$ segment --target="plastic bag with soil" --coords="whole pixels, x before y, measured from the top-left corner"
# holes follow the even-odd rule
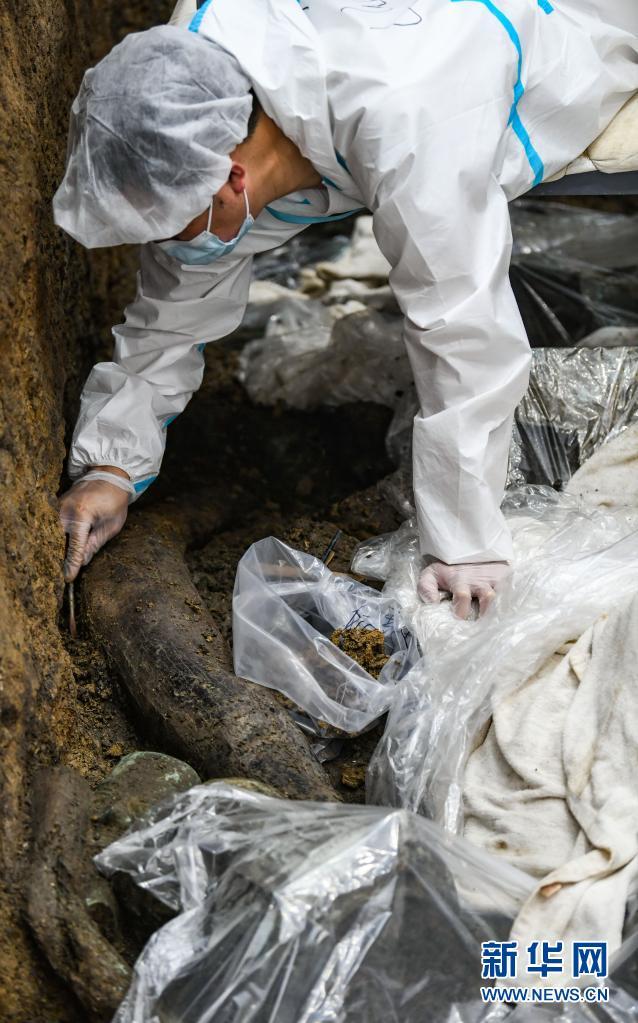
[[[116,1017],[117,1023],[202,1023],[213,1019],[218,1023],[292,1023],[345,1020],[349,1023],[424,1023],[478,1023],[489,1011],[480,1003],[480,941],[505,940],[515,908],[529,890],[528,878],[458,839],[447,839],[435,825],[413,814],[376,807],[359,807],[279,800],[220,783],[195,787],[158,809],[145,825],[112,844],[96,860],[105,873],[123,872],[181,914],[154,935],[137,962],[133,984]]]
[[[235,674],[281,692],[313,718],[349,733],[361,732],[383,714],[390,704],[394,687],[419,657],[417,646],[403,622],[396,602],[350,577],[331,572],[320,559],[293,549],[271,536],[251,546],[239,562],[233,598],[233,637]]]

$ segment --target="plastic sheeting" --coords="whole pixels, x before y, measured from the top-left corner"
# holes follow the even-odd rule
[[[411,484],[412,425],[418,406],[409,366],[404,353],[400,325],[372,309],[337,318],[346,307],[335,305],[332,317],[324,307],[311,302],[291,299],[273,321],[267,336],[246,346],[240,359],[242,379],[252,399],[260,404],[282,401],[290,407],[304,409],[318,404],[335,405],[366,399],[395,409],[386,438],[387,453],[400,470],[386,486],[390,501],[406,516],[414,513]],[[529,388],[516,410],[511,442],[507,485],[538,484],[562,489],[579,467],[586,462],[601,445],[638,420],[638,347],[613,345],[609,347],[549,348],[533,349]]]
[[[270,322],[263,338],[250,342],[241,353],[239,376],[252,400],[259,404],[273,405],[282,402],[289,407],[303,410],[321,405],[334,406],[364,400],[393,407],[412,385],[412,377],[402,338],[402,324],[374,310],[366,310],[360,301],[343,293],[345,304],[325,305],[293,297]]]
[[[529,388],[516,410],[511,443],[507,485],[538,484],[562,489],[576,471],[606,441],[616,436],[632,423],[638,421],[638,347],[598,348],[571,349],[543,348],[533,350]],[[388,455],[402,470],[391,484],[390,499],[401,510],[413,514],[408,467],[411,461],[412,423],[418,407],[414,387],[409,387],[397,405],[386,438]]]
[[[151,937],[136,964],[131,987],[113,1023],[354,1023],[529,1023],[636,1023],[638,987],[637,958],[638,936],[627,941],[612,963],[611,998],[607,1006],[552,1005],[548,1012],[533,1006],[483,1005],[480,1000],[480,941],[506,940],[513,917],[532,886],[528,876],[407,811],[278,800],[222,783],[194,787],[158,807],[138,826],[95,858],[99,868],[110,876],[120,871],[178,915]]]
[[[605,441],[614,437],[638,418],[638,348],[552,349],[534,350],[529,389],[516,410],[508,477],[508,484],[526,483],[550,485],[560,489]]]
[[[405,811],[279,800],[219,783],[192,788],[162,806],[137,830],[114,843],[97,857],[97,865],[106,873],[122,872],[179,914],[152,937],[136,964],[133,984],[115,1019],[119,1023],[367,1023],[473,1023],[493,1017],[480,1000],[480,941],[505,940],[513,914],[529,888],[527,877],[460,840],[448,838],[433,824]]]
[[[620,332],[621,344],[634,344],[638,329],[638,215],[604,212],[557,203],[524,199],[510,205],[513,240],[511,279],[533,347],[574,347],[581,344],[609,344]],[[375,294],[387,291],[389,265],[380,252],[372,232],[372,217],[357,217],[351,240],[343,236],[318,240],[310,234],[299,236],[279,249],[255,259],[255,276],[260,279],[268,278],[331,302],[330,293],[337,288],[340,296],[347,292],[369,304],[375,304]]]
[[[534,348],[614,347],[635,345],[638,339],[638,215],[611,214],[552,203],[523,200],[511,205],[513,244],[511,279],[531,343]],[[353,400],[376,401],[395,407],[398,399],[391,389],[385,388],[377,366],[367,367],[371,355],[379,362],[385,354],[394,376],[396,358],[404,360],[408,377],[407,358],[401,342],[402,319],[388,291],[388,265],[380,253],[372,232],[372,217],[358,217],[350,244],[339,238],[342,254],[334,261],[323,259],[326,242],[317,251],[310,267],[306,247],[296,259],[294,246],[303,244],[295,239],[258,267],[275,274],[280,263],[287,267],[286,275],[274,278],[306,291],[311,298],[306,311],[312,318],[311,306],[356,301],[371,310],[384,310],[384,318],[379,320],[371,349],[363,318],[352,325],[346,345],[324,333],[321,342],[309,332],[304,345],[304,327],[297,323],[298,338],[289,329],[284,343],[268,348],[257,344],[245,350],[240,374],[255,401],[271,404],[281,400],[301,409]],[[268,385],[269,378],[284,371],[290,386],[274,394]],[[306,353],[311,351],[318,371],[315,386],[309,378]],[[344,373],[351,375],[353,386],[341,396],[337,387]],[[319,348],[325,347],[325,362],[319,359]],[[297,375],[301,376],[298,392],[293,384]],[[293,291],[290,302],[299,301]]]
[[[551,203],[524,200],[512,206],[512,225],[514,242],[510,278],[532,347],[573,347],[601,328],[638,328],[638,219],[636,215],[614,214]]]
[[[331,572],[322,561],[298,551],[271,537],[252,545],[238,564],[233,600],[233,641],[235,674],[282,692],[314,719],[351,733],[361,732],[388,709],[396,683],[418,658],[418,648],[404,627],[397,602],[351,578]],[[376,679],[329,639],[335,629],[382,630],[389,659]]]
[[[638,517],[636,512],[607,513],[581,508],[576,499],[545,488],[524,487],[510,491],[503,508],[513,536],[515,557],[512,581],[499,595],[488,615],[479,621],[460,622],[451,615],[449,604],[425,605],[417,598],[416,585],[420,564],[416,532],[408,523],[396,534],[360,547],[352,565],[355,571],[381,576],[389,572],[383,595],[397,600],[405,621],[424,651],[424,658],[404,678],[396,690],[385,733],[369,769],[369,797],[373,802],[404,807],[425,813],[453,833],[462,829],[462,780],[468,752],[490,717],[491,701],[533,674],[555,650],[585,631],[599,615],[633,594],[638,584]]]
[[[253,276],[256,280],[276,283],[289,289],[297,289],[299,282],[300,274],[303,268],[318,261],[338,259],[349,247],[349,239],[347,235],[341,234],[318,237],[316,228],[297,235],[284,245],[255,256],[253,264]]]

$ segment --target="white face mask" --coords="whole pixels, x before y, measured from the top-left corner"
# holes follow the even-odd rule
[[[235,238],[225,242],[210,231],[212,216],[213,202],[211,201],[206,229],[189,241],[174,240],[159,242],[160,246],[170,255],[182,263],[192,265],[209,264],[233,250],[242,237],[250,230],[254,223],[254,219],[250,213],[247,194],[244,188],[244,195],[246,210],[246,216]]]

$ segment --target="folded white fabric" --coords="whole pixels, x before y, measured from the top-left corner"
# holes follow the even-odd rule
[[[553,176],[550,180],[560,179],[567,174],[591,172],[596,170],[608,173],[618,173],[638,170],[638,94],[636,94],[619,112],[602,134],[590,145],[584,154],[571,163],[561,172]]]
[[[337,260],[320,262],[317,266],[317,273],[325,279],[349,279],[373,281],[383,283],[387,280],[390,269],[389,263],[381,253],[374,235],[372,217],[361,217],[356,221],[350,245],[341,258]]]
[[[469,758],[465,778],[466,838],[540,880],[520,910],[510,936],[524,947],[534,941],[607,941],[610,953],[620,945],[627,899],[638,878],[638,608],[638,596],[599,620],[573,644],[552,656],[540,671],[495,706],[486,737]],[[546,983],[555,984],[560,978],[554,973]]]
[[[608,172],[634,171],[638,169],[638,93],[622,108],[602,134],[588,147],[587,154],[597,170]]]

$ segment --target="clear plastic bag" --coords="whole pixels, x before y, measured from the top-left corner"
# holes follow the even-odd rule
[[[117,1023],[237,1023],[424,1023],[473,1023],[490,1018],[490,1010],[480,1002],[480,941],[505,940],[517,906],[529,891],[529,878],[411,813],[378,808],[278,800],[221,783],[191,789],[159,807],[144,824],[103,851],[95,861],[104,873],[123,872],[179,914],[152,937],[138,960],[131,988],[116,1017]]]
[[[354,734],[366,728],[388,709],[395,684],[418,658],[417,646],[405,628],[396,602],[351,578],[331,572],[324,563],[271,537],[252,545],[239,562],[233,598],[233,642],[236,675],[280,691],[315,719]],[[377,679],[329,639],[335,629],[382,631],[388,659]]]
[[[239,377],[252,400],[259,404],[272,405],[282,401],[287,407],[301,409],[342,405],[349,402],[364,401],[394,407],[411,383],[412,377],[402,338],[402,322],[396,317],[391,319],[372,309],[366,309],[357,301],[348,301],[346,305],[332,305],[291,299],[290,313],[286,319],[286,308],[282,306],[277,318],[270,321],[265,337],[246,344],[240,357]]]

